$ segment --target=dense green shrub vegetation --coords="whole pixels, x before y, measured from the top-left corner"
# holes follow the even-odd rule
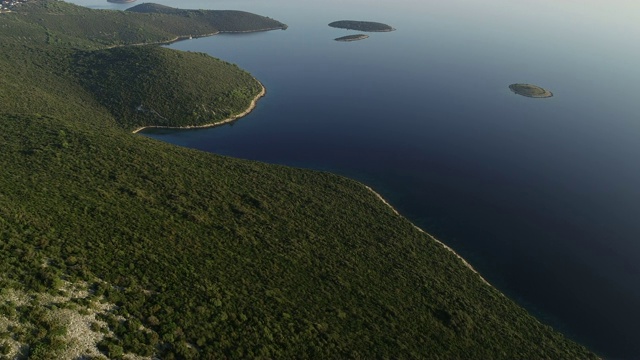
[[[179,126],[208,124],[228,118],[245,110],[253,99],[261,90],[261,86],[251,75],[235,66],[202,54],[179,52],[153,46],[127,47],[97,51],[77,53],[72,66],[83,86],[98,99],[105,108],[109,109],[120,124],[125,127],[130,128],[146,125]]]
[[[6,18],[16,21],[28,21],[33,18],[35,24],[45,31],[47,43],[67,47],[92,48],[102,47],[106,45],[114,45],[133,44],[147,42],[165,42],[173,40],[178,36],[197,36],[219,32],[213,25],[197,22],[191,22],[187,19],[179,16],[140,14],[119,11],[99,10],[93,10],[58,1],[39,1],[35,0],[21,6],[21,11],[5,15]]]
[[[203,36],[217,33],[221,31],[253,31],[286,28],[286,25],[269,18],[245,12],[235,11],[188,11],[178,12],[94,10],[59,1],[41,0],[33,0],[21,6],[19,12],[3,14],[3,19],[19,23],[26,23],[41,30],[39,36],[45,35],[45,41],[50,44],[71,47],[93,48],[106,45],[121,45],[145,43],[155,43],[173,41],[178,37]],[[26,33],[23,37],[31,36],[32,29],[20,29]],[[12,25],[5,28],[12,32],[19,30]]]
[[[274,29],[287,29],[286,25],[272,19],[242,11],[226,10],[191,10],[179,9],[152,3],[144,3],[133,7],[126,10],[130,12],[155,14],[168,14],[181,16],[187,18],[191,21],[203,22],[215,26],[219,31],[226,32],[247,32],[259,30]]]
[[[65,34],[40,26],[46,16],[35,11],[0,16],[0,149],[0,288],[55,295],[63,284],[88,283],[92,294],[68,305],[85,314],[93,301],[104,300],[116,308],[100,315],[90,330],[105,334],[97,348],[111,358],[125,353],[172,358],[589,358],[594,355],[538,321],[486,283],[446,249],[390,209],[361,184],[339,176],[213,155],[165,144],[129,132],[139,124],[165,124],[165,117],[172,125],[207,122],[241,109],[260,87],[256,81],[235,66],[205,56],[149,47],[105,48],[104,38],[82,38],[82,27]],[[35,359],[47,351],[63,351],[65,328],[47,317],[54,305],[18,305],[3,301],[0,319],[34,325],[0,332],[0,351],[8,352],[10,340],[28,344]],[[88,10],[57,2],[44,1],[31,4],[34,9],[47,9],[62,19],[81,14],[97,28],[109,28],[110,12]],[[139,19],[113,12],[125,28]],[[135,109],[140,104],[161,114],[162,118]]]

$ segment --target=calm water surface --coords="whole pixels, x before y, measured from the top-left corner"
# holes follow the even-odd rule
[[[170,48],[204,52],[242,66],[264,83],[269,93],[252,114],[231,125],[196,131],[147,131],[145,135],[175,144],[236,157],[329,171],[355,178],[374,187],[413,222],[446,242],[473,264],[489,281],[551,325],[608,358],[640,358],[640,114],[638,99],[640,48],[634,44],[640,36],[640,4],[630,1],[521,1],[496,0],[488,3],[466,0],[441,2],[402,0],[303,1],[281,0],[198,1],[180,1],[179,7],[247,10],[278,19],[291,26],[285,31],[239,35],[224,35],[176,43]],[[339,19],[359,19],[386,22],[399,30],[391,33],[373,33],[368,40],[340,44],[331,39],[354,32],[329,28],[325,24]],[[531,99],[511,94],[508,84],[525,81],[550,89],[556,96],[550,99]],[[95,0],[74,2],[96,8],[124,9],[128,7]],[[156,2],[175,6],[174,0]]]

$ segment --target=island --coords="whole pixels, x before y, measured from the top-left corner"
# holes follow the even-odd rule
[[[363,34],[356,34],[354,35],[349,35],[341,37],[334,39],[335,41],[344,42],[349,42],[361,40],[366,39],[370,36]]]
[[[509,89],[516,94],[527,97],[536,98],[548,98],[553,96],[553,93],[543,88],[536,86],[536,85],[516,83],[509,85]]]
[[[121,4],[125,4],[134,2],[137,0],[107,0],[107,2]]]
[[[383,23],[366,21],[344,20],[340,20],[327,24],[331,27],[344,29],[351,30],[363,31],[368,32],[388,32],[396,30],[389,25]]]

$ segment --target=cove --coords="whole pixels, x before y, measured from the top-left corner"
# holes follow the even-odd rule
[[[640,80],[635,64],[640,63],[640,51],[628,44],[640,27],[630,14],[640,10],[637,4],[604,5],[599,1],[587,1],[580,5],[543,1],[514,4],[504,0],[483,4],[460,0],[442,4],[429,4],[408,0],[365,6],[360,1],[319,3],[276,0],[268,4],[252,1],[186,1],[179,6],[246,10],[273,17],[289,25],[286,31],[237,35],[223,35],[175,43],[170,48],[203,52],[244,67],[265,85],[267,94],[250,115],[230,125],[210,129],[178,131],[150,130],[142,134],[175,144],[234,157],[329,171],[359,180],[375,189],[407,218],[454,249],[475,267],[487,280],[544,321],[607,358],[640,358],[640,347],[635,334],[640,333],[640,209],[640,140],[640,126],[635,87]],[[330,28],[326,24],[344,18],[378,21],[394,25],[396,32],[371,34],[367,41],[340,43],[332,40],[354,32]],[[515,83],[533,83],[553,92],[554,98],[532,99],[512,94],[507,85]]]

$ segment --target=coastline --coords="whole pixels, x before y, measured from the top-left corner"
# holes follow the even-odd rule
[[[158,129],[194,129],[215,127],[218,126],[233,122],[249,114],[257,105],[258,100],[266,95],[266,89],[263,84],[256,79],[261,88],[261,90],[252,100],[248,107],[242,112],[225,119],[212,123],[201,125],[182,126],[178,127],[174,126],[158,126],[154,125],[144,126],[136,129],[131,132],[135,134],[143,130],[155,128]]]
[[[233,122],[249,114],[257,105],[258,100],[266,95],[266,89],[262,83],[254,78],[259,83],[261,90],[251,102],[248,108],[244,111],[238,114],[222,120],[212,123],[201,125],[183,126],[179,127],[171,126],[154,126],[154,125],[139,127],[131,132],[135,134],[146,129],[174,129],[178,130],[183,129],[198,129],[209,128],[219,126]],[[134,44],[119,46],[133,46],[163,44],[169,44],[188,39],[206,37],[227,33],[249,33],[276,30],[286,30],[287,27],[275,27],[273,28],[243,31],[218,31],[214,33],[204,34],[196,36],[178,36],[174,39],[163,42]],[[468,268],[476,274],[486,284],[493,287],[476,269],[452,248],[411,222],[412,226],[449,251],[464,264]],[[402,216],[395,208],[378,193],[369,186],[361,184],[387,206],[398,216]],[[394,28],[384,30],[374,30],[368,32],[391,32],[397,30]],[[369,36],[365,34],[366,38],[356,39],[347,41],[355,41],[368,38]],[[498,292],[503,295],[502,292]]]
[[[155,125],[141,127],[132,131],[133,135],[146,129],[177,129],[175,130],[198,129],[209,128],[219,126],[233,122],[249,114],[257,105],[258,100],[266,95],[266,89],[263,84],[256,79],[261,87],[261,91],[252,100],[247,109],[240,113],[219,121],[210,124],[186,126],[179,127],[171,126],[153,126]],[[411,222],[413,227],[444,248],[449,251],[462,262],[464,266],[465,266],[475,273],[479,277],[481,281],[488,285],[493,287],[478,271],[474,269],[472,265],[468,262],[452,248]],[[361,183],[362,185],[388,207],[398,216],[402,216],[385,198],[367,185]]]
[[[151,43],[130,44],[135,46],[142,45],[169,45],[181,41],[209,37],[221,34],[247,33],[264,32],[276,30],[284,30],[287,28],[279,27],[275,27],[271,28],[267,28],[251,30],[239,31],[223,31],[219,30],[215,32],[197,35],[184,35],[178,36],[170,40]],[[122,45],[125,46],[130,46],[128,45]]]
[[[479,278],[486,284],[493,287],[478,271],[473,268],[471,264],[467,262],[464,258],[444,243],[411,222],[412,226],[424,234],[450,252],[460,260],[465,266],[478,275]],[[366,189],[372,193],[381,201],[386,205],[398,216],[402,216],[395,208],[378,193],[370,187],[364,184],[362,184]],[[500,294],[504,296],[504,294],[499,291]]]
[[[173,126],[157,126],[153,125],[140,127],[132,131],[133,135],[146,129],[174,129],[178,130],[183,129],[198,129],[209,128],[219,126],[233,122],[249,114],[257,105],[258,100],[266,95],[266,89],[263,84],[257,80],[262,90],[253,98],[249,106],[242,112],[225,119],[212,123],[201,125],[183,126],[179,127]],[[451,252],[456,257],[468,268],[472,271],[486,284],[493,287],[478,271],[474,269],[472,265],[468,262],[452,248],[411,222],[412,226],[419,231],[427,236],[445,249]],[[398,216],[402,216],[393,206],[378,193],[370,187],[362,183],[362,185],[388,207]]]
[[[392,32],[398,30],[395,28],[390,28],[392,29],[380,30],[369,30],[365,32]],[[348,29],[351,30],[356,30],[354,29]]]
[[[153,42],[149,42],[130,44],[126,44],[112,45],[105,48],[109,49],[119,47],[134,46],[157,45],[170,45],[177,42],[182,41],[201,38],[214,36],[221,34],[247,33],[264,32],[276,30],[285,30],[288,28],[286,25],[283,27],[278,27],[259,29],[254,30],[236,31],[221,31],[219,30],[215,32],[197,35],[179,35],[172,39],[165,40]]]
[[[192,39],[207,37],[214,36],[222,32],[218,31],[217,32],[198,35],[192,36],[194,35],[183,35],[177,36],[172,39],[154,42],[150,42],[130,44],[126,44],[112,45],[105,48],[109,49],[119,47],[134,46],[157,45],[168,45],[172,44],[176,42]]]
[[[253,30],[233,31],[230,30],[226,31],[219,31],[218,34],[224,34],[243,33],[248,33],[263,32],[275,30],[285,30],[289,27],[285,25],[285,26],[276,27],[260,29]]]

